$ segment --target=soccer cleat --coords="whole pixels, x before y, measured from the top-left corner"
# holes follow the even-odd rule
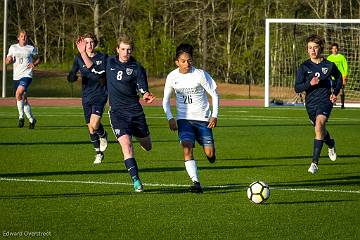
[[[23,128],[24,126],[24,118],[19,118],[18,122],[18,126],[19,128]]]
[[[328,148],[328,155],[331,161],[335,161],[337,157],[337,155],[335,149],[335,141],[333,140],[334,141],[334,145],[333,148]]]
[[[189,191],[189,192],[196,193],[203,193],[203,190],[200,184],[200,183],[195,181],[194,183],[193,181],[193,186],[190,186]]]
[[[133,182],[134,191],[137,192],[143,192],[144,188],[143,190],[143,186],[141,182],[138,178],[135,178]]]
[[[214,163],[216,160],[216,158],[215,153],[212,157],[208,157],[207,155],[207,158],[210,163]]]
[[[107,137],[107,133],[105,131],[105,135],[106,136],[102,137],[99,138],[100,142],[100,151],[103,152],[107,149],[108,143]]]
[[[95,157],[95,159],[93,163],[96,164],[101,164],[103,159],[104,159],[104,154],[102,153],[97,153]]]
[[[308,170],[308,172],[313,173],[311,174],[316,174],[317,170],[318,172],[318,167],[316,163],[311,163],[311,165]]]
[[[37,119],[33,118],[33,121],[29,123],[29,129],[34,129],[35,128],[36,120]]]

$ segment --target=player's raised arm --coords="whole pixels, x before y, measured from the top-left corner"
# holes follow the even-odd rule
[[[87,68],[91,68],[93,65],[93,63],[91,59],[88,55],[86,51],[86,44],[85,38],[81,37],[79,37],[76,42],[76,45],[79,52]]]

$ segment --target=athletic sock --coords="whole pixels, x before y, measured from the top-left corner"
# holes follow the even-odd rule
[[[194,182],[199,182],[198,174],[197,169],[196,161],[194,160],[189,160],[185,161],[185,167],[187,172],[189,176],[193,183]]]
[[[138,172],[138,168],[137,163],[135,159],[136,158],[129,158],[124,161],[125,166],[128,171],[130,176],[133,181],[137,179],[139,179]]]
[[[98,134],[94,133],[95,134],[89,134],[90,136],[91,141],[93,144],[94,148],[96,152],[97,153],[101,153],[100,148],[100,142]]]
[[[105,130],[102,124],[100,123],[99,127],[96,131],[95,129],[95,133],[101,138],[104,138],[106,134]]]
[[[328,131],[326,131],[326,134],[323,141],[324,141],[324,142],[329,148],[333,148],[334,146],[334,142],[333,138],[332,140]]]
[[[33,123],[34,119],[32,113],[30,104],[24,104],[24,112],[27,118],[29,119],[30,123]]]
[[[323,140],[320,140],[314,139],[313,154],[313,158],[312,162],[316,164],[318,164],[320,156],[321,151],[323,146]]]
[[[22,100],[17,100],[17,105],[19,116],[19,118],[24,118],[24,101]]]

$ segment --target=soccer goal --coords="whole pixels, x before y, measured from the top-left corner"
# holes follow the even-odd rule
[[[326,42],[323,55],[326,57],[331,54],[330,47],[331,43],[335,42],[339,44],[339,52],[345,56],[347,60],[349,68],[349,74],[346,89],[346,95],[345,106],[349,106],[360,107],[360,19],[266,19],[265,40],[265,107],[276,105],[303,105],[305,93],[296,94],[294,90],[294,85],[298,66],[308,58],[306,47],[306,38],[312,34],[318,34],[324,37]]]

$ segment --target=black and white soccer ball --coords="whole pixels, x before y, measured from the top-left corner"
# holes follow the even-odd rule
[[[247,191],[247,196],[250,201],[256,204],[260,204],[265,202],[270,196],[270,191],[269,187],[265,182],[261,181],[256,181],[252,183],[251,183],[248,188]]]

